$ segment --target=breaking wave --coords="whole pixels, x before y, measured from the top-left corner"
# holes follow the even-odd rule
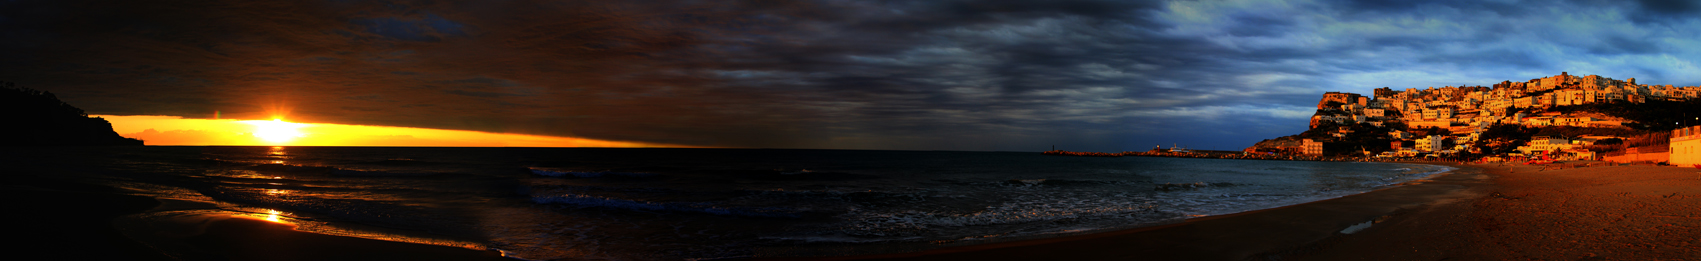
[[[533,196],[532,201],[536,203],[559,204],[565,204],[586,207],[601,207],[631,210],[650,211],[689,212],[733,216],[780,218],[800,218],[804,214],[791,209],[776,207],[729,207],[707,202],[653,202],[584,195],[567,194],[555,196]]]
[[[643,177],[653,177],[658,175],[653,173],[633,172],[592,171],[572,171],[552,169],[538,168],[528,168],[533,174],[552,177],[565,177],[594,178],[607,176],[618,177],[632,177],[636,178]]]
[[[258,164],[248,168],[257,171],[269,171],[304,174],[320,174],[342,176],[361,176],[370,177],[403,176],[424,176],[435,175],[439,173],[400,172],[376,170],[348,169],[329,166],[311,166],[284,164]]]

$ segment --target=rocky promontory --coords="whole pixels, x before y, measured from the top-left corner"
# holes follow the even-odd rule
[[[113,129],[111,123],[101,118],[90,117],[82,110],[57,99],[52,93],[26,88],[19,88],[10,83],[4,83],[0,90],[0,121],[6,124],[7,128],[0,128],[0,146],[142,146],[143,141],[119,136]]]
[[[1309,129],[1299,134],[1264,140],[1242,151],[1248,153],[1397,158],[1416,157],[1434,157],[1468,159],[1490,158],[1600,159],[1626,154],[1667,152],[1671,138],[1686,133],[1674,130],[1701,124],[1701,86],[1684,86],[1641,84],[1633,78],[1622,80],[1596,75],[1575,75],[1562,72],[1557,75],[1516,82],[1504,81],[1487,86],[1456,86],[1396,89],[1385,87],[1374,89],[1371,96],[1342,92],[1330,92],[1323,94],[1309,123]]]

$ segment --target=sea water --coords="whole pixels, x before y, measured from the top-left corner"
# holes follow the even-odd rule
[[[1176,222],[1187,218],[1271,208],[1361,193],[1448,171],[1449,167],[1411,164],[1130,157],[1066,157],[1027,152],[977,152],[744,149],[254,147],[137,147],[129,148],[45,148],[8,150],[6,161],[173,202],[197,202],[206,207],[132,215],[125,223],[209,213],[234,213],[286,220],[313,232],[398,241],[499,250],[512,257],[539,260],[567,259],[662,260],[857,254],[1095,232]]]

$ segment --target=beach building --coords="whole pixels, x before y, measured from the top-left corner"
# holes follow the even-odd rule
[[[1701,165],[1701,126],[1692,126],[1673,130],[1670,140],[1669,162],[1667,163],[1678,166],[1694,166]]]
[[[1302,139],[1302,154],[1307,155],[1323,155],[1323,142],[1318,142],[1311,139]]]
[[[1525,154],[1553,152],[1557,152],[1574,147],[1568,139],[1556,137],[1541,136],[1537,136],[1532,138],[1526,146],[1521,146],[1517,147],[1517,150]]]

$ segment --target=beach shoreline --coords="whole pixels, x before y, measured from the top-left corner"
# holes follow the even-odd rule
[[[1255,256],[1278,255],[1322,241],[1348,227],[1411,211],[1439,201],[1464,199],[1474,196],[1472,188],[1490,185],[1480,169],[1467,166],[1448,165],[1458,169],[1396,186],[1342,197],[1268,209],[1194,218],[1176,223],[1088,234],[963,246],[945,247],[915,252],[827,257],[790,257],[756,258],[763,260],[1021,260],[1047,259],[1068,260],[1146,259],[1157,260],[1240,260]],[[1446,165],[1435,162],[1404,162],[1417,164]]]
[[[903,253],[817,257],[776,257],[759,253],[750,259],[773,260],[986,260],[1068,259],[1073,260],[1143,259],[1152,260],[1328,260],[1563,259],[1695,260],[1701,249],[1701,174],[1691,168],[1594,164],[1555,170],[1539,165],[1465,164],[1450,162],[1402,162],[1450,166],[1458,169],[1401,185],[1330,199],[1269,209],[1195,218],[1175,223],[1106,232],[948,247]],[[137,241],[113,226],[115,217],[160,210],[159,199],[125,194],[114,189],[51,176],[23,174],[12,176],[5,192],[17,198],[50,198],[46,200],[12,204],[46,213],[28,221],[37,225],[21,235],[44,238],[35,244],[13,246],[17,252],[59,248],[69,258],[152,260],[227,258],[287,260],[303,258],[341,260],[403,257],[419,260],[508,260],[497,252],[300,232],[289,226],[256,219],[230,218],[204,224],[202,233],[177,236],[199,252],[189,256]],[[81,253],[65,247],[96,247],[113,251]]]
[[[120,216],[143,212],[160,204],[151,197],[125,195],[110,187],[84,184],[61,178],[39,176],[25,173],[15,173],[11,175],[5,175],[6,183],[0,190],[8,200],[5,207],[13,212],[7,219],[15,224],[8,232],[9,236],[26,239],[5,244],[5,249],[12,253],[49,253],[53,258],[71,260],[174,260],[176,259],[129,238],[111,225],[112,220]]]
[[[1458,167],[1452,172],[1402,186],[1285,207],[1190,219],[1180,223],[1083,235],[935,249],[917,252],[833,257],[762,258],[766,260],[1126,260],[1491,260],[1499,259],[1696,260],[1701,254],[1701,173],[1689,168],[1595,164],[1591,167],[1546,170],[1542,165],[1463,164],[1452,162],[1402,162]]]

